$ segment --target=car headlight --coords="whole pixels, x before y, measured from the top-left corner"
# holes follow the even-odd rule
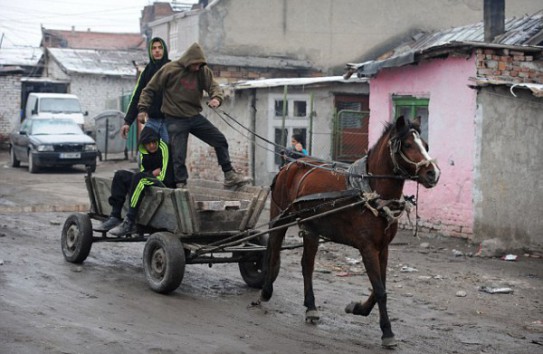
[[[54,151],[54,149],[53,145],[38,145],[36,150],[40,152],[50,151]]]
[[[97,148],[95,144],[87,144],[84,149],[85,151],[90,152],[97,151]]]

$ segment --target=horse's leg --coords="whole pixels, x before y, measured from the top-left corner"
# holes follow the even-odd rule
[[[367,301],[363,304],[359,303],[352,303],[347,306],[346,312],[366,316],[370,313],[376,302],[378,305],[380,317],[380,327],[382,331],[382,345],[386,347],[393,347],[397,345],[392,331],[387,309],[387,298],[385,281],[386,277],[386,269],[388,258],[388,247],[379,252],[374,249],[361,252],[366,270],[373,289],[371,294]]]
[[[316,308],[313,288],[312,279],[314,269],[315,257],[318,250],[319,242],[318,234],[315,233],[309,230],[301,230],[304,242],[303,253],[301,262],[304,281],[304,305],[307,309],[305,319],[313,323],[319,320],[320,316]]]
[[[266,255],[266,263],[264,268],[265,276],[264,284],[263,285],[260,296],[260,300],[267,301],[271,298],[273,291],[273,283],[277,278],[280,268],[280,254],[282,243],[288,228],[285,228],[270,232]],[[279,226],[277,225],[270,225],[270,227]]]

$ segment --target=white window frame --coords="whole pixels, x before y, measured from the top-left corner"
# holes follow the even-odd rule
[[[306,139],[309,137],[310,105],[310,94],[288,94],[286,98],[288,103],[287,114],[284,127],[287,131],[287,144],[288,144],[295,128],[306,129]],[[283,94],[270,94],[268,100],[268,139],[271,141],[275,141],[275,129],[282,129],[282,116],[275,116],[275,101],[278,100],[283,101],[285,97]],[[275,163],[275,156],[273,146],[267,153],[267,164],[268,172],[277,172],[279,168],[279,165]],[[294,101],[306,101],[306,116],[302,117],[293,117],[292,115],[294,111]],[[309,143],[306,140],[306,145]]]

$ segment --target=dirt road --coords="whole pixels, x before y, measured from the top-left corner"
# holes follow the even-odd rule
[[[88,205],[82,169],[48,170],[31,176],[24,167],[15,169],[7,167],[8,155],[4,150],[0,155],[0,353],[353,353],[391,353],[381,347],[377,309],[367,318],[345,314],[344,307],[351,301],[358,301],[369,295],[368,282],[356,250],[333,244],[323,244],[318,255],[314,287],[322,321],[315,326],[304,322],[303,291],[299,249],[284,251],[281,270],[272,299],[259,308],[249,306],[259,295],[258,291],[246,287],[235,264],[189,265],[181,286],[170,295],[160,295],[148,289],[142,267],[143,243],[117,244],[93,244],[90,255],[82,265],[70,264],[63,259],[60,244],[61,227],[68,216],[75,211],[86,211]],[[533,255],[518,254],[517,261],[472,257],[478,248],[462,240],[444,238],[431,234],[423,234],[417,239],[402,231],[391,246],[388,274],[388,305],[394,331],[399,342],[396,353],[543,353],[543,259]],[[99,162],[97,174],[112,175],[114,169],[134,165],[128,161]],[[509,288],[514,292],[505,294],[492,294],[479,290],[485,288]],[[294,229],[289,231],[286,242],[295,243],[299,240]]]

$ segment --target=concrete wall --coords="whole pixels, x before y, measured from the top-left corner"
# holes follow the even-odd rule
[[[419,214],[421,218],[420,226],[437,230],[447,235],[471,237],[473,233],[473,208],[472,203],[473,181],[473,170],[475,150],[475,127],[476,91],[468,87],[468,77],[475,77],[476,69],[474,56],[468,59],[456,57],[447,59],[437,59],[414,66],[382,70],[370,83],[370,104],[371,116],[369,129],[370,145],[374,143],[381,134],[384,122],[390,122],[393,116],[392,95],[408,95],[429,98],[429,137],[430,155],[438,161],[442,173],[438,186],[426,191],[422,186],[419,191]],[[416,194],[416,183],[406,182],[405,194]]]
[[[341,74],[346,62],[360,62],[374,58],[398,44],[404,39],[422,30],[431,31],[483,21],[483,0],[450,0],[446,1],[424,0],[406,0],[400,2],[396,0],[344,0],[340,1],[328,0],[220,0],[196,16],[177,16],[177,40],[179,44],[178,53],[173,53],[172,58],[178,57],[194,40],[199,41],[207,52],[243,56],[279,56],[312,61],[317,69],[325,69],[325,74]],[[535,13],[543,8],[540,0],[511,0],[506,3],[506,17]],[[165,34],[165,24],[160,24],[152,33]],[[198,23],[199,33],[195,39],[191,26]],[[186,32],[188,40],[184,42]],[[200,17],[198,22],[194,17]]]
[[[543,235],[541,217],[543,213],[543,158],[543,146],[540,142],[543,135],[543,98],[535,98],[529,90],[516,88],[514,91],[517,97],[512,96],[508,87],[486,87],[481,89],[477,102],[479,107],[478,111],[477,130],[480,137],[477,149],[477,162],[475,170],[475,193],[474,197],[475,213],[474,240],[479,242],[486,239],[497,238],[503,241],[505,245],[515,248],[543,249]]]
[[[19,127],[21,115],[20,109],[21,101],[21,74],[14,75],[0,76],[0,148],[5,147],[8,141],[10,132]]]

